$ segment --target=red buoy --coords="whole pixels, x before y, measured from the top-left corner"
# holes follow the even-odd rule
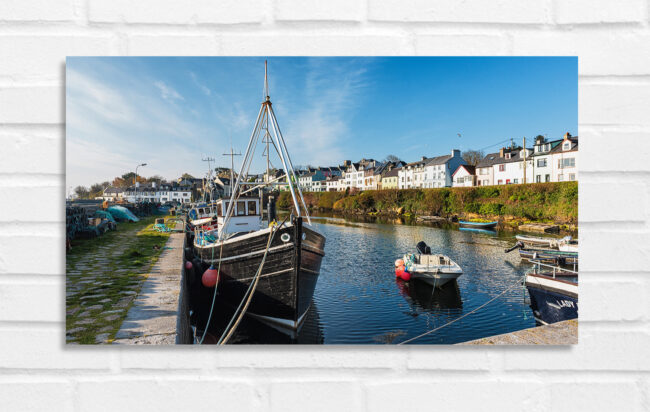
[[[191,262],[190,261],[186,261],[185,264],[185,269],[187,270],[191,270],[193,266]]]
[[[219,275],[219,273],[216,269],[211,266],[211,267],[204,272],[202,276],[202,284],[207,287],[215,287],[217,283]]]
[[[405,266],[401,265],[395,268],[395,273],[396,277],[397,277],[401,278],[403,273],[405,272]]]
[[[409,281],[411,278],[411,274],[405,270],[404,270],[401,275],[401,279],[405,281]]]

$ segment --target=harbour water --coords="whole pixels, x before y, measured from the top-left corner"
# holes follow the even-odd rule
[[[258,322],[247,318],[240,326],[232,343],[376,344],[399,343],[450,322],[479,307],[514,284],[518,285],[482,309],[436,332],[415,340],[412,344],[452,344],[533,327],[535,323],[521,279],[529,265],[521,262],[518,253],[505,254],[504,249],[514,244],[514,232],[508,232],[495,234],[481,231],[464,231],[450,225],[417,225],[401,222],[321,216],[312,219],[317,230],[327,237],[324,258],[312,305],[304,325],[298,335],[290,337]],[[394,277],[394,261],[406,253],[415,251],[415,245],[420,241],[425,241],[435,253],[447,254],[463,268],[464,274],[455,282],[448,283],[440,290],[418,281],[405,282]],[[212,341],[220,332],[229,319],[227,308],[223,307],[215,311],[221,315],[212,321],[205,343]],[[205,319],[196,318],[196,325],[205,325]]]

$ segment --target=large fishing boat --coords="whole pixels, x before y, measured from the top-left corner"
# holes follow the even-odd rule
[[[526,276],[525,285],[529,293],[531,302],[531,308],[537,322],[541,324],[548,324],[570,319],[574,319],[578,317],[578,272],[550,265],[546,265],[538,261],[530,261],[536,265]],[[562,279],[558,278],[562,275]]]
[[[207,270],[218,271],[217,282],[203,281],[202,294],[212,293],[228,304],[249,315],[279,327],[293,331],[299,329],[310,306],[319,274],[324,251],[325,237],[313,228],[294,169],[274,112],[268,92],[268,84],[265,68],[265,99],[262,103],[237,179],[232,188],[230,198],[217,200],[215,209],[216,229],[205,232],[200,225],[195,227],[193,245],[196,265],[200,267],[199,272],[206,276]],[[264,223],[262,219],[261,197],[254,197],[249,194],[268,185],[277,185],[279,182],[267,182],[247,188],[244,182],[249,170],[257,143],[261,137],[266,144],[268,160],[269,149],[275,149],[286,172],[286,184],[293,200],[292,214],[280,222],[274,220],[273,205],[269,206],[268,220]]]

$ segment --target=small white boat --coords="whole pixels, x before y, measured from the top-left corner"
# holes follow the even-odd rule
[[[445,284],[458,278],[463,272],[461,267],[455,262],[447,256],[440,254],[430,254],[430,248],[424,242],[420,242],[417,247],[419,253],[414,253],[404,255],[403,259],[406,271],[410,276],[411,279],[419,279],[435,287],[441,287]]]
[[[563,238],[541,237],[535,237],[520,235],[516,235],[515,238],[520,242],[529,247],[540,247],[554,249],[567,252],[578,252],[578,242],[570,236],[567,236]]]

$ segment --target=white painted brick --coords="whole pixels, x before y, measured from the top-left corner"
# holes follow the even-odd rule
[[[40,81],[55,80],[64,84],[64,68],[66,56],[93,55],[111,55],[115,50],[115,39],[111,35],[98,36],[76,35],[40,35],[0,36],[0,50],[12,56],[0,66],[0,78],[7,76],[19,80],[36,80]]]
[[[365,347],[362,352],[352,351],[347,347],[339,346],[322,347],[314,346],[289,346],[283,347],[271,346],[262,350],[251,350],[245,347],[233,347],[217,353],[217,367],[241,367],[261,369],[273,368],[277,369],[290,368],[366,368],[370,369],[385,368],[393,368],[404,364],[404,355],[394,351],[387,347]]]
[[[650,259],[650,233],[645,232],[639,233],[624,231],[605,231],[598,228],[592,229],[587,225],[580,227],[580,269],[587,271],[640,271],[648,269],[647,264]]]
[[[648,286],[641,281],[619,281],[621,274],[615,272],[608,276],[599,275],[596,280],[593,276],[585,275],[580,277],[579,291],[580,297],[579,303],[580,311],[579,317],[580,321],[628,321],[647,320],[650,316],[648,304]]]
[[[270,384],[270,393],[271,411],[286,412],[303,412],[307,408],[310,412],[327,411],[350,411],[361,410],[362,404],[362,392],[358,382],[330,382],[326,381],[314,382],[307,382],[293,381],[289,382],[274,383]]]
[[[128,54],[136,56],[184,56],[207,55],[213,55],[217,54],[218,48],[217,38],[213,35],[186,35],[182,34],[172,35],[130,35],[127,40]]]
[[[432,352],[428,346],[417,347],[409,347],[409,355],[407,365],[409,369],[457,370],[472,370],[476,371],[493,369],[499,365],[501,361],[499,355],[483,351],[475,351],[473,347],[457,346],[456,347],[448,346],[441,347]]]
[[[274,0],[274,7],[275,11],[274,15],[277,22],[285,20],[290,21],[299,21],[303,20],[310,21],[326,20],[339,21],[359,21],[363,19],[367,2],[359,0],[335,0],[324,2],[303,2],[291,0]]]
[[[538,410],[540,404],[545,404],[548,399],[547,393],[541,381],[526,381],[511,377],[507,379],[494,380],[490,382],[458,379],[433,380],[422,378],[417,380],[396,378],[390,382],[379,384],[368,384],[366,390],[366,399],[368,410],[373,411],[399,411],[403,410],[429,412],[433,410],[465,411],[474,412],[478,410],[493,410],[502,412],[530,410]]]
[[[0,127],[0,145],[2,145],[2,161],[0,161],[0,173],[15,173],[19,172],[34,173],[62,173],[65,158],[63,142],[64,134],[62,128],[55,127],[48,129],[44,129],[6,130]]]
[[[11,21],[69,21],[75,18],[74,0],[64,0],[55,2],[48,0],[3,0],[0,4],[0,20]]]
[[[158,24],[190,24],[205,23],[228,24],[257,23],[263,21],[265,10],[264,4],[251,0],[238,1],[234,0],[228,0],[216,2],[208,0],[201,0],[193,1],[191,6],[186,3],[169,0],[165,1],[155,0],[142,0],[135,2],[127,0],[116,0],[109,3],[102,0],[89,0],[89,21],[95,22],[143,23]]]
[[[221,38],[221,53],[225,55],[312,55],[316,54],[321,55],[361,55],[365,56],[374,55],[413,55],[413,47],[408,38],[388,35],[312,35],[308,34],[300,35],[292,35],[280,34],[274,35],[248,34],[224,34]]]
[[[44,209],[42,199],[57,199],[64,198],[64,187],[10,187],[8,188],[0,186],[0,198],[8,200],[3,207],[3,212],[0,216],[0,222],[14,221],[37,222],[60,222],[62,218],[65,214],[63,202],[53,202]]]
[[[551,410],[584,411],[611,411],[615,410],[624,411],[644,411],[641,394],[637,386],[636,382],[631,381],[621,382],[594,382],[581,380],[579,381],[555,383],[549,386],[550,403],[547,408]]]
[[[17,327],[0,327],[0,370],[5,369],[71,370],[75,369],[88,370],[96,370],[100,369],[107,370],[110,366],[111,354],[104,348],[83,346],[79,345],[65,345],[65,335],[63,323],[38,329],[33,328]],[[60,307],[62,313],[64,308]]]
[[[0,399],[2,399],[2,409],[6,411],[41,411],[54,410],[53,407],[58,411],[73,411],[73,404],[72,400],[73,388],[70,383],[56,382],[43,382],[24,380],[21,382],[12,382],[10,383],[0,382]]]
[[[0,236],[0,274],[4,273],[21,274],[52,274],[59,275],[65,273],[65,236],[62,232],[60,236],[54,237],[16,235],[6,236]],[[37,253],[33,246],[36,238],[38,241],[39,247]]]
[[[634,221],[645,222],[648,218],[647,212],[650,208],[648,200],[649,185],[643,179],[630,177],[626,179],[625,184],[621,184],[621,180],[616,178],[605,180],[601,179],[590,183],[586,178],[579,183],[579,222],[603,222],[620,221],[627,222]],[[598,208],[586,207],[591,204],[599,204]],[[607,196],[603,196],[603,190],[607,191]],[[582,160],[583,152],[579,154]]]
[[[60,280],[50,280],[33,283],[20,284],[0,283],[0,321],[31,321],[60,322],[64,320],[64,311],[57,309],[65,307],[65,287],[64,280],[61,276]],[[0,282],[3,278],[0,274]]]
[[[579,118],[581,124],[598,124],[639,125],[650,126],[650,116],[648,115],[647,104],[650,99],[650,83],[591,83],[579,82]]]
[[[580,147],[580,163],[579,167],[580,173],[585,171],[602,172],[629,172],[650,171],[650,130],[646,131],[602,130],[594,131],[590,130],[586,139],[582,141]],[[580,209],[581,215],[584,210]],[[607,150],[602,149],[607,146]]]
[[[650,357],[638,355],[645,353],[650,342],[650,336],[647,332],[635,331],[629,331],[619,328],[606,329],[597,325],[582,323],[579,327],[579,344],[574,346],[561,348],[553,347],[526,346],[517,348],[500,348],[504,356],[504,365],[507,370],[518,371],[538,371],[542,370],[571,371],[647,371],[650,367]],[[557,374],[552,376],[561,376],[564,374]]]
[[[573,0],[569,1],[561,0],[554,0],[554,12],[556,22],[562,24],[601,23],[641,22],[645,21],[646,1],[642,0],[625,0],[614,2],[606,0]]]
[[[474,34],[418,34],[415,38],[415,54],[420,55],[450,56],[479,55],[502,55],[508,53],[509,42],[506,36],[498,35]]]
[[[124,369],[135,369],[144,370],[148,369],[159,370],[167,370],[208,369],[214,366],[215,362],[215,352],[213,347],[209,348],[183,347],[170,347],[164,346],[158,347],[153,350],[149,348],[138,346],[139,347],[119,346],[119,352],[120,366]]]
[[[452,2],[441,0],[369,0],[368,10],[369,20],[404,22],[450,22],[473,23],[515,23],[519,24],[532,23],[547,23],[549,19],[548,1],[543,0],[538,1],[532,0],[500,0],[487,2],[480,0],[470,0],[462,2]]]
[[[164,380],[155,377],[136,380],[125,378],[108,381],[82,381],[77,384],[76,400],[79,410],[100,412],[105,410],[110,412],[133,409],[135,405],[159,412],[171,412],[214,409],[224,411],[256,410],[259,406],[259,397],[252,386],[244,382],[223,381],[212,378],[197,379],[194,375],[181,380],[173,378]]]
[[[0,89],[0,123],[29,123],[44,124],[63,123],[65,118],[64,113],[64,99],[65,93],[61,87],[51,86],[29,86],[27,87],[17,87]],[[62,66],[55,69],[62,74]]]
[[[650,73],[650,49],[644,46],[650,42],[650,34],[644,31],[640,31],[605,29],[601,31],[584,30],[565,31],[516,31],[512,32],[514,55],[532,55],[579,56],[578,70],[581,75],[645,75]]]

